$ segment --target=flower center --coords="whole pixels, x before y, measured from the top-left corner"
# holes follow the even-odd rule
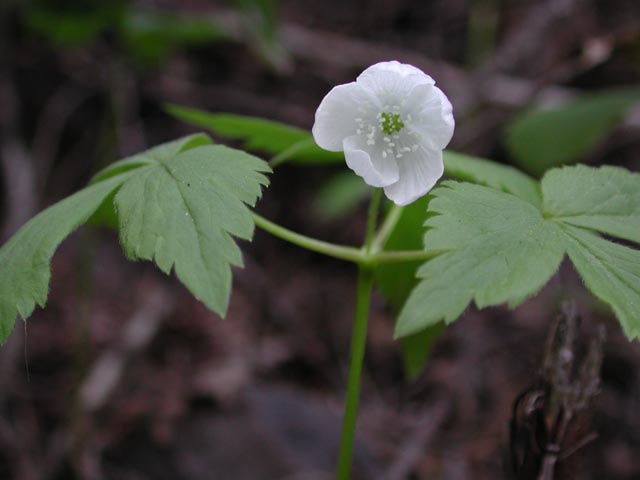
[[[381,115],[381,120],[380,124],[383,132],[388,135],[399,132],[404,128],[405,124],[401,119],[399,113],[394,113],[382,112]]]

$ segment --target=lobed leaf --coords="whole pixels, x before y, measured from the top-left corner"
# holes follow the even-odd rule
[[[443,152],[446,176],[457,179],[488,186],[514,195],[536,206],[540,206],[541,202],[540,186],[537,181],[513,167],[483,159],[446,150]]]
[[[545,215],[552,217],[564,223],[586,228],[640,243],[640,175],[619,167],[605,166],[594,168],[581,165],[552,170],[545,175],[542,181]]]
[[[125,253],[132,259],[152,260],[167,274],[174,268],[177,276],[194,295],[211,309],[222,316],[226,314],[231,287],[231,265],[242,266],[241,254],[231,235],[248,240],[252,237],[254,225],[251,214],[246,204],[253,206],[261,194],[261,187],[269,183],[263,173],[271,171],[265,162],[244,152],[219,145],[205,145],[179,152],[176,156],[150,155],[151,163],[138,169],[120,189],[114,199],[120,225],[120,240]]]
[[[456,319],[472,300],[480,308],[505,302],[514,306],[540,289],[554,272],[566,252],[580,274],[587,288],[612,307],[628,338],[640,337],[640,251],[602,238],[595,231],[637,242],[640,237],[640,175],[617,167],[599,167],[574,166],[555,169],[547,173],[542,182],[543,205],[539,208],[512,195],[472,184],[447,182],[432,192],[434,198],[430,203],[430,211],[435,214],[426,221],[427,231],[424,238],[426,250],[441,254],[422,265],[416,274],[420,281],[409,297],[399,317],[396,329],[396,336],[411,335],[442,320],[450,322]]]
[[[606,302],[612,307],[628,339],[640,338],[640,251],[608,241],[587,230],[566,225],[562,228],[566,233],[566,246],[568,255],[578,271],[588,289],[597,297]]]
[[[126,173],[88,187],[46,209],[26,223],[0,250],[0,326],[0,344],[4,343],[12,330],[18,314],[25,319],[33,312],[36,304],[44,308],[47,299],[50,276],[50,261],[58,245],[76,228],[83,223],[96,211],[106,198],[120,186],[130,175]]]
[[[452,322],[463,312],[472,300],[479,308],[509,302],[513,307],[539,290],[556,271],[564,254],[561,230],[555,223],[545,220],[539,210],[529,203],[513,195],[482,186],[448,181],[433,191],[430,209],[435,215],[427,220],[426,225],[428,229],[424,239],[426,251],[446,251],[422,266],[417,273],[420,281],[409,297],[400,314],[396,327],[396,337],[402,337],[412,334],[441,321]]]
[[[75,228],[89,219],[119,227],[121,244],[129,258],[153,260],[167,274],[173,267],[178,277],[195,296],[220,315],[225,315],[231,288],[231,265],[242,265],[241,253],[231,236],[250,240],[255,226],[247,205],[254,205],[268,181],[264,174],[271,170],[265,162],[244,152],[221,146],[210,145],[210,139],[203,135],[192,135],[154,148],[111,165],[97,175],[90,186],[47,209],[32,219],[12,238],[0,250],[0,344],[6,339],[13,327],[17,315],[27,318],[37,304],[43,307],[46,301],[50,274],[49,264],[56,247]]]

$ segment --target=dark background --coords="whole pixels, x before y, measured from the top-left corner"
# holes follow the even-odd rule
[[[373,62],[394,59],[411,63],[431,74],[453,102],[457,125],[451,148],[511,164],[503,136],[514,114],[528,108],[614,87],[637,85],[640,78],[640,4],[633,0],[281,1],[265,1],[5,2],[0,7],[0,60],[1,234],[3,242],[37,211],[84,186],[93,173],[114,160],[194,130],[163,113],[164,102],[270,118],[310,129],[318,102],[333,85],[350,81]],[[246,268],[234,271],[234,289],[228,316],[224,321],[206,310],[172,277],[165,277],[150,264],[128,262],[120,251],[115,232],[86,228],[74,233],[56,253],[47,309],[36,311],[26,324],[18,322],[9,342],[0,351],[0,479],[331,479],[337,449],[356,275],[352,266],[306,252],[257,231],[253,243],[242,243]],[[640,479],[640,348],[626,340],[609,311],[592,300],[569,265],[565,264],[542,293],[517,308],[470,309],[438,337],[425,370],[413,380],[404,373],[399,344],[392,340],[394,313],[377,293],[373,300],[354,479],[508,479],[509,423],[517,396],[537,383],[546,333],[563,300],[575,300],[582,317],[580,332],[585,343],[601,322],[607,326],[601,392],[580,419],[586,432],[598,432],[598,438],[569,456],[559,479]],[[325,220],[313,220],[312,208],[319,188],[343,167],[282,166],[257,209],[266,216],[300,232],[340,243],[360,244],[367,205]],[[640,170],[640,125],[637,108],[580,160],[592,164],[610,163]]]

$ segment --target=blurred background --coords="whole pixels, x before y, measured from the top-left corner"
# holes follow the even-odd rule
[[[277,0],[3,1],[0,5],[0,236],[4,242],[34,213],[83,187],[92,175],[112,161],[196,130],[166,114],[165,103],[267,118],[310,129],[318,103],[333,85],[350,81],[373,62],[394,59],[414,64],[434,77],[452,101],[458,126],[450,148],[516,166],[539,178],[547,169],[564,163],[613,164],[640,171],[640,3],[635,0],[365,0],[345,1]],[[120,251],[116,234],[106,229],[84,228],[74,233],[56,253],[47,309],[36,311],[26,324],[18,322],[9,342],[0,350],[0,478],[22,480],[253,479],[331,479],[338,443],[355,285],[355,270],[349,265],[306,252],[257,231],[253,243],[242,243],[246,268],[234,271],[234,291],[226,321],[207,311],[173,277],[166,277],[149,264],[128,262]],[[640,479],[640,345],[626,341],[610,312],[587,293],[570,265],[566,264],[541,293],[517,309],[468,310],[456,323],[401,344],[392,340],[395,309],[404,292],[375,294],[373,301],[354,474],[357,479]],[[600,391],[572,422],[573,438],[561,447],[555,474],[539,478],[522,462],[546,449],[535,418],[545,340],[565,300],[573,301],[580,315],[577,358],[606,325]],[[263,215],[302,233],[341,243],[360,244],[365,223],[366,199],[343,165],[280,166],[257,209]],[[412,282],[405,272],[391,272],[391,280],[407,290]]]

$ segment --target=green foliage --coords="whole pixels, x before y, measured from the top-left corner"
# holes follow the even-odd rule
[[[116,25],[125,13],[125,1],[117,0],[107,2],[89,1],[70,1],[62,3],[56,3],[44,1],[38,1],[26,8],[24,14],[26,27],[31,31],[43,36],[58,46],[76,46],[91,43],[104,31]]]
[[[96,223],[115,223],[119,226],[120,240],[125,253],[132,259],[153,260],[167,274],[174,267],[177,276],[196,297],[221,316],[225,314],[230,293],[231,265],[242,265],[240,251],[231,236],[249,240],[252,236],[254,223],[246,204],[254,205],[261,192],[261,187],[268,183],[264,173],[271,171],[264,162],[244,152],[211,143],[205,135],[193,135],[154,148],[109,166],[94,178],[92,185],[47,209],[27,223],[0,251],[0,342],[4,341],[12,329],[16,316],[28,317],[36,305],[45,306],[50,275],[49,264],[56,247],[72,230],[92,217]],[[118,222],[109,222],[115,208]]]
[[[567,240],[568,225],[594,230],[635,242],[640,242],[640,177],[621,168],[605,167],[598,169],[581,166],[550,170],[540,184],[515,168],[482,159],[447,151],[444,155],[445,173],[448,177],[472,182],[480,185],[446,182],[431,193],[434,197],[429,213],[436,214],[425,221],[428,229],[424,238],[427,250],[436,253],[445,252],[418,269],[418,263],[380,265],[376,272],[377,285],[391,305],[400,308],[408,297],[397,323],[396,336],[406,337],[442,321],[450,322],[456,319],[472,300],[480,308],[507,302],[513,307],[538,291],[555,272],[565,253],[572,258],[583,258],[573,243]],[[178,118],[207,129],[223,137],[241,140],[246,148],[264,151],[273,155],[272,165],[288,161],[303,163],[331,163],[344,160],[342,154],[323,151],[316,146],[309,132],[280,123],[252,117],[207,112],[170,105],[168,111]],[[561,119],[563,126],[545,130],[545,136],[531,141],[543,143],[560,131],[579,137],[572,129],[585,129],[582,116],[596,113],[609,119],[616,104],[619,115],[639,91],[629,90],[578,102],[576,111],[548,114]],[[427,219],[426,198],[406,208],[384,249],[403,250],[419,248],[418,227]],[[342,177],[327,187],[314,206],[333,215],[358,201],[361,193]],[[598,296],[611,304],[623,323],[630,321],[620,296],[602,292],[592,270],[577,266],[589,288]],[[405,360],[411,372],[417,371],[418,359],[425,357],[430,341],[407,341]],[[627,325],[625,331],[634,335],[636,330]],[[590,126],[586,133],[603,132]],[[415,271],[421,281],[415,287]],[[637,267],[626,265],[635,274]],[[572,160],[578,150],[573,148]],[[575,119],[575,124],[563,124]],[[422,351],[414,345],[423,345]]]
[[[426,221],[428,229],[424,239],[427,251],[448,251],[425,264],[416,273],[421,280],[408,299],[398,320],[396,334],[400,337],[416,333],[425,327],[443,321],[449,323],[457,319],[472,299],[480,308],[505,302],[517,304],[542,287],[556,270],[563,256],[560,228],[553,223],[545,221],[540,210],[514,196],[486,187],[466,183],[446,182],[434,191],[429,210],[437,214]]]
[[[480,158],[453,152],[446,150],[444,154],[445,173],[448,177],[488,186],[514,195],[536,206],[540,206],[541,200],[540,185],[532,178],[511,166],[504,165]]]
[[[567,225],[563,228],[567,235],[566,246],[568,255],[583,279],[586,286],[599,298],[612,306],[616,315],[620,322],[627,337],[631,339],[640,337],[640,251],[605,240],[593,233],[585,230]]]
[[[126,255],[133,259],[154,260],[161,270],[168,274],[173,267],[178,277],[196,297],[221,316],[225,316],[231,288],[231,265],[242,266],[241,252],[230,235],[248,240],[252,237],[254,225],[250,212],[244,203],[254,206],[262,187],[268,183],[262,172],[270,171],[264,162],[243,152],[218,145],[190,149],[166,160],[156,159],[153,164],[135,169],[135,175],[122,185],[114,200],[120,223],[120,240]]]
[[[375,279],[377,287],[394,312],[399,312],[417,283],[416,272],[422,262],[418,261],[407,262],[389,263],[378,265],[375,271]],[[422,227],[427,216],[429,197],[426,196],[403,208],[397,223],[383,248],[388,251],[419,250],[422,246]],[[404,337],[402,343],[402,354],[404,367],[407,377],[414,378],[420,373],[427,359],[433,345],[442,330],[444,324],[440,323],[424,330],[415,335]]]
[[[620,167],[604,166],[597,169],[579,165],[571,168],[563,168],[550,171],[542,180],[542,189],[544,193],[544,210],[546,214],[569,224],[590,229],[640,243],[640,174],[632,173]]]
[[[376,284],[385,299],[395,311],[399,311],[402,307],[416,283],[416,272],[422,262],[417,260],[410,262],[386,263],[377,266],[375,273]],[[425,222],[430,198],[426,196],[402,208],[401,214],[395,227],[384,245],[384,251],[418,250],[422,248],[423,242],[422,226]]]
[[[294,163],[317,164],[328,164],[341,162],[345,159],[341,152],[329,152],[318,147],[315,143],[310,133],[302,129],[278,122],[254,117],[223,113],[212,113],[201,110],[173,105],[169,105],[165,108],[172,116],[198,127],[206,129],[218,136],[231,139],[241,140],[245,149],[264,152],[278,158],[277,164],[289,161]]]
[[[96,210],[109,194],[119,187],[129,174],[123,175],[89,187],[48,208],[27,222],[0,250],[0,335],[0,344],[4,343],[12,329],[17,315],[25,319],[33,313],[36,303],[43,308],[47,298],[50,275],[50,260],[57,246],[76,228],[87,220]]]
[[[206,129],[220,137],[242,141],[243,147],[251,150],[264,152],[273,156],[272,162],[273,166],[286,162],[302,164],[344,164],[344,156],[342,152],[330,152],[322,149],[316,145],[310,132],[280,122],[247,116],[224,113],[213,113],[202,110],[174,105],[167,105],[165,110],[173,116],[194,126]],[[503,165],[480,158],[449,151],[444,151],[445,174],[449,177],[481,184],[511,193],[535,205],[539,205],[541,200],[539,184],[529,176],[510,166]]]
[[[123,41],[128,51],[142,62],[149,64],[158,64],[164,61],[179,48],[203,44],[226,38],[226,34],[221,29],[213,20],[150,12],[132,12],[124,18],[120,28]]]
[[[227,34],[214,20],[197,17],[137,9],[125,0],[103,2],[95,1],[74,1],[61,4],[39,2],[24,9],[24,21],[29,30],[43,37],[59,47],[78,46],[85,46],[93,44],[99,36],[106,32],[112,32],[127,52],[143,64],[157,64],[163,62],[178,49],[211,42],[227,38]]]
[[[233,2],[240,14],[240,19],[250,46],[263,61],[277,70],[283,72],[290,68],[291,60],[289,53],[282,44],[280,36],[279,8],[280,4],[279,0],[234,0]]]
[[[541,175],[548,169],[559,165],[578,161],[606,137],[620,121],[631,106],[640,100],[640,88],[629,88],[583,96],[559,108],[527,110],[515,118],[506,132],[506,145],[519,166],[535,175]]]
[[[402,338],[402,349],[404,370],[409,379],[415,379],[423,370],[435,343],[444,329],[445,324],[441,322],[426,328],[415,334]]]
[[[369,186],[359,177],[350,172],[342,172],[335,175],[326,182],[316,194],[312,207],[315,214],[320,220],[329,221],[333,221],[343,219],[354,213],[359,205],[372,194]]]
[[[640,288],[640,253],[636,250],[605,240],[590,229],[638,242],[638,190],[640,175],[620,168],[575,166],[549,171],[542,181],[543,207],[538,208],[509,194],[483,187],[464,183],[446,182],[432,192],[434,198],[430,203],[430,211],[436,215],[427,220],[424,240],[426,251],[444,252],[418,269],[420,282],[412,292],[399,317],[396,330],[397,337],[409,335],[442,321],[453,322],[473,299],[479,308],[508,302],[512,308],[539,290],[556,270],[563,256],[567,253],[590,290],[612,307],[628,336],[635,339],[640,333]]]

